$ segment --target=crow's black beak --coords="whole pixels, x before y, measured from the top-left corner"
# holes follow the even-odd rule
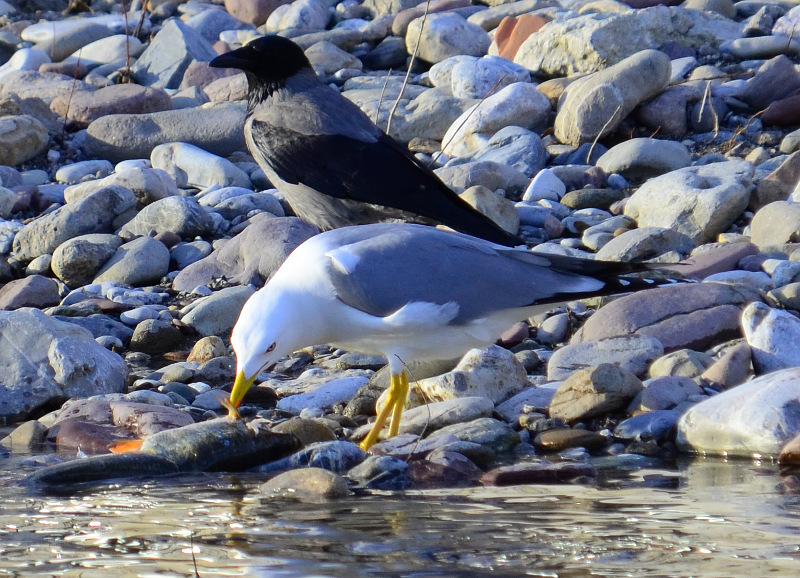
[[[253,49],[245,46],[218,56],[209,62],[209,66],[216,68],[233,68],[243,70],[249,70],[253,64],[252,55]]]

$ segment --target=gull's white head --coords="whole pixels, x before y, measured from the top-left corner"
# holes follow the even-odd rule
[[[314,345],[313,338],[302,318],[304,309],[302,296],[292,291],[282,290],[279,284],[270,283],[250,297],[244,306],[231,334],[231,343],[236,355],[237,363],[236,377],[230,399],[232,405],[237,408],[259,373],[271,366],[283,357],[303,347]]]

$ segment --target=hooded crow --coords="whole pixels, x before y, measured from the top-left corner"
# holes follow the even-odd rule
[[[351,225],[398,220],[432,225],[441,224],[461,232],[506,246],[525,244],[464,201],[403,146],[384,133],[353,103],[318,78],[301,48],[289,39],[273,35],[259,38],[210,62],[211,67],[242,69],[248,78],[248,106],[244,130],[248,148],[271,182],[285,197],[300,218],[325,230]]]

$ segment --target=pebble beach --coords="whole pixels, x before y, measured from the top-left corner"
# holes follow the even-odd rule
[[[209,60],[264,34],[284,34],[303,48],[317,73],[423,160],[464,199],[541,252],[601,260],[652,262],[685,281],[636,292],[550,306],[509,328],[496,345],[447,364],[410,368],[415,386],[398,435],[364,452],[358,446],[389,382],[385,359],[321,346],[295,353],[261,376],[244,401],[241,415],[280,435],[282,451],[261,460],[265,496],[300,487],[329,498],[346,495],[355,487],[396,490],[478,485],[593,483],[604,468],[646,468],[684,453],[780,461],[788,484],[800,483],[792,472],[800,460],[800,94],[800,4],[786,1],[597,1],[342,0],[248,0],[133,3],[0,0],[0,423],[13,427],[0,451],[33,453],[28,465],[32,473],[79,455],[108,454],[109,445],[225,416],[223,401],[235,377],[229,334],[245,301],[269,278],[293,249],[320,231],[299,220],[247,151],[243,137],[247,84],[243,73],[208,67]],[[125,475],[158,475],[147,463]]]

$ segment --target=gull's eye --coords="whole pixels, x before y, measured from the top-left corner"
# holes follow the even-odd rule
[[[266,351],[267,353],[271,352],[275,349],[276,345],[276,342],[272,342],[270,346],[268,347]]]

